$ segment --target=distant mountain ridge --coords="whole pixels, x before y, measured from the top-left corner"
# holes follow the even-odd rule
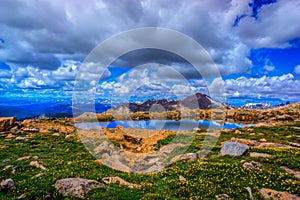
[[[194,94],[189,96],[181,100],[177,100],[157,99],[151,99],[141,103],[132,102],[132,103],[123,104],[117,107],[109,109],[112,111],[117,111],[122,110],[128,107],[130,112],[138,112],[155,111],[159,112],[164,111],[169,111],[180,110],[181,108],[186,109],[210,109],[214,107],[217,107],[224,106],[227,108],[231,108],[230,106],[224,103],[218,102],[212,99],[212,98],[205,94],[200,93],[196,93]]]

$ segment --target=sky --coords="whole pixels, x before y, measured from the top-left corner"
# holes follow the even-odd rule
[[[300,101],[300,95],[300,0],[294,0],[147,0],[129,0],[103,1],[97,0],[83,1],[69,0],[65,1],[55,0],[51,1],[33,0],[2,0],[0,4],[0,95],[5,98],[71,98],[75,81],[82,78],[95,88],[90,92],[102,98],[107,98],[108,94],[115,95],[134,91],[131,98],[137,101],[145,98],[157,98],[170,97],[173,93],[185,95],[197,92],[207,93],[217,91],[220,85],[224,86],[226,98],[241,102],[245,99],[258,99],[262,101],[273,98],[285,101]],[[209,86],[186,60],[175,54],[155,49],[146,49],[129,53],[118,58],[109,67],[89,65],[85,70],[83,75],[79,73],[82,64],[91,51],[102,42],[116,34],[133,29],[145,27],[157,27],[171,29],[186,35],[199,43],[207,52],[221,74],[221,78],[216,78]],[[97,72],[97,67],[105,69],[102,79],[96,82],[91,81]],[[107,52],[120,48],[122,44],[116,44]]]

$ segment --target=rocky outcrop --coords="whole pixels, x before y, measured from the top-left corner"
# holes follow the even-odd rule
[[[70,196],[84,199],[89,191],[96,188],[102,187],[105,185],[102,183],[98,182],[94,180],[90,180],[81,178],[65,178],[67,179],[62,179],[55,182],[54,186],[58,191],[58,192],[64,196]]]
[[[228,142],[223,143],[220,154],[223,155],[242,156],[249,150],[249,146],[241,143],[237,142],[228,141]]]
[[[0,118],[0,132],[8,131],[15,125],[16,117],[4,117]]]

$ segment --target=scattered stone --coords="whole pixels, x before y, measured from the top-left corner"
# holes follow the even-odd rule
[[[266,142],[268,141],[264,138],[263,138],[258,141],[260,142]]]
[[[250,157],[256,157],[254,158],[265,157],[269,157],[272,155],[264,153],[251,152],[250,155]]]
[[[23,194],[18,197],[16,198],[18,199],[22,199],[26,197],[26,194]]]
[[[131,183],[130,183],[121,178],[117,176],[115,177],[106,177],[102,178],[102,181],[106,184],[116,184],[128,186],[130,188],[135,188],[139,185]]]
[[[222,194],[214,196],[216,197],[216,200],[228,200],[231,198],[226,194]]]
[[[235,130],[234,134],[241,134],[241,131],[239,130]]]
[[[14,184],[14,181],[11,179],[5,179],[7,180],[2,180],[0,184],[0,191],[6,191],[15,190],[16,188]]]
[[[51,200],[52,199],[50,194],[48,194],[44,196],[44,200]]]
[[[29,165],[33,167],[39,168],[43,170],[47,170],[48,169],[39,163],[37,162],[39,161],[31,161]]]
[[[35,128],[23,128],[23,131],[26,132],[36,133],[39,132],[39,129]]]
[[[250,146],[256,146],[260,144],[258,141],[254,140],[244,139],[232,137],[231,140],[231,141],[236,142],[240,142],[238,143],[244,144]]]
[[[158,165],[154,165],[146,169],[140,171],[136,171],[136,173],[141,174],[145,174],[153,172],[159,172],[163,170],[163,167]]]
[[[264,133],[258,133],[259,136],[264,136]]]
[[[28,139],[24,137],[19,136],[15,138],[16,140],[27,141],[28,141]]]
[[[294,147],[300,148],[300,143],[289,142],[289,146],[290,145]]]
[[[1,117],[0,120],[0,132],[4,131],[8,131],[13,127],[15,123],[16,117]]]
[[[1,161],[4,163],[9,162],[11,160],[9,159],[5,159]]]
[[[109,144],[109,142],[108,141],[104,141],[94,149],[94,153],[97,154],[102,154],[108,152]]]
[[[75,138],[75,134],[68,134],[70,135],[66,135],[65,139],[68,139]]]
[[[37,178],[43,175],[43,173],[39,173],[31,177],[31,179]]]
[[[261,167],[261,164],[257,162],[253,161],[249,161],[251,162],[247,162],[243,163],[243,166],[248,169],[250,170]]]
[[[172,163],[183,160],[197,160],[197,153],[185,153],[187,154],[183,154],[173,157],[171,160]]]
[[[12,165],[8,165],[6,166],[1,170],[4,171],[9,170],[7,169],[14,167]]]
[[[270,199],[275,200],[300,200],[300,197],[297,196],[289,193],[287,192],[282,192],[274,190],[263,188],[259,190],[261,191],[260,192],[262,196],[265,200],[272,200]]]
[[[5,139],[11,139],[15,137],[13,134],[10,133],[6,135]]]
[[[51,135],[56,136],[60,136],[60,134],[58,133],[54,133]]]
[[[297,171],[289,168],[285,166],[281,166],[280,168],[284,170],[288,173],[295,176],[296,178],[300,179],[300,171]]]
[[[89,191],[96,188],[102,187],[105,185],[101,183],[94,180],[89,180],[81,178],[65,178],[67,179],[62,179],[55,182],[54,186],[58,191],[58,192],[64,196],[70,196],[84,199]]]
[[[290,146],[282,144],[269,142],[264,142],[266,143],[261,143],[257,146],[254,147],[259,148],[272,147],[276,147],[283,148],[290,147]]]
[[[247,192],[248,190],[249,195],[249,199],[251,200],[255,199],[253,197],[252,191],[250,187],[246,187]]]
[[[181,175],[179,177],[180,182],[181,181],[186,181],[186,178]]]
[[[37,136],[33,133],[30,133],[26,135],[25,138],[28,138],[26,139],[31,138],[35,138]]]
[[[225,155],[240,156],[244,155],[249,149],[249,146],[238,142],[234,142],[228,141],[224,143],[223,144],[221,150],[221,155]]]
[[[33,156],[27,156],[19,158],[18,157],[17,161],[27,160],[31,158]]]
[[[182,147],[186,145],[179,143],[171,143],[173,144],[166,145],[160,148],[159,151],[161,153],[169,154],[170,153],[173,151],[174,151],[174,149],[178,147]]]
[[[294,137],[291,135],[287,135],[286,138],[290,139],[290,138]]]
[[[17,135],[15,134],[20,134],[21,132],[18,126],[15,126],[11,128],[10,131],[12,134]]]

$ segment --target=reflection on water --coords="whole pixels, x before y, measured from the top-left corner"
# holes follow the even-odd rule
[[[93,129],[108,128],[114,128],[117,126],[121,126],[127,128],[140,128],[144,129],[165,130],[170,130],[179,131],[192,130],[196,128],[212,128],[210,129],[218,128],[222,128],[222,127],[227,129],[234,128],[240,128],[244,126],[245,125],[233,123],[224,123],[224,125],[219,124],[212,121],[206,120],[194,121],[196,120],[191,120],[185,119],[187,120],[177,120],[179,121],[171,120],[151,120],[143,121],[145,120],[131,121],[133,120],[125,121],[102,122],[87,122],[77,123],[76,126],[77,128],[85,130]]]

